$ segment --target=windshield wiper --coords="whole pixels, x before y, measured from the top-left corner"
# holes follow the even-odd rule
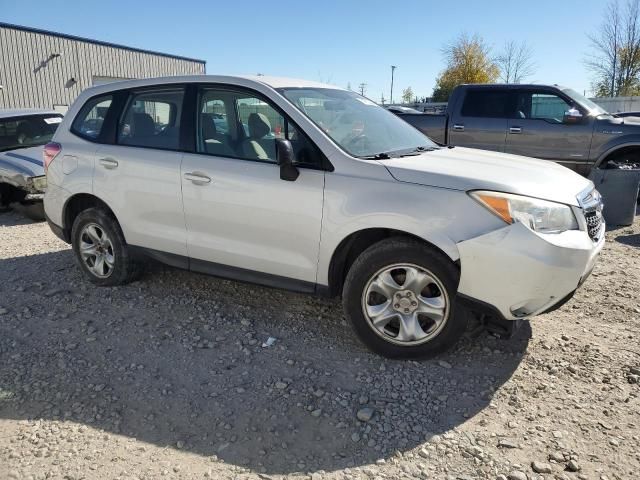
[[[405,153],[398,155],[399,157],[414,156],[419,155],[424,152],[428,152],[437,149],[432,147],[419,146],[414,149],[406,153]]]
[[[375,160],[379,160],[388,159],[392,158],[388,153],[384,152],[374,154],[370,155],[357,156],[357,158]]]

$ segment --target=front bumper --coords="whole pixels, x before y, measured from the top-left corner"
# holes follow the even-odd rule
[[[491,307],[505,319],[513,320],[531,317],[544,312],[553,310],[555,305],[561,306],[588,277],[604,244],[604,223],[597,241],[592,241],[584,230],[569,231],[558,234],[538,234],[519,222],[494,231],[459,243],[458,248],[460,254],[461,276],[458,290],[459,294]]]

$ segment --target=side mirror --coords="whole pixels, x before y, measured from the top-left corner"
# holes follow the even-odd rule
[[[295,181],[299,175],[299,170],[294,164],[295,156],[291,142],[289,140],[281,139],[276,139],[276,152],[278,165],[280,166],[280,179],[288,181]]]
[[[573,107],[564,113],[563,122],[565,124],[577,124],[582,122],[583,116],[577,108]]]

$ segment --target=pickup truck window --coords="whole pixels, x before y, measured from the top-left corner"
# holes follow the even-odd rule
[[[512,95],[507,91],[477,89],[479,90],[468,90],[464,99],[461,114],[464,117],[497,118],[507,118],[511,117],[512,103],[511,99]]]
[[[415,151],[435,149],[436,145],[419,131],[388,111],[366,98],[349,91],[325,88],[283,88],[278,91],[320,128],[347,153],[357,157],[392,156]]]
[[[518,96],[516,107],[516,118],[527,119],[538,119],[547,121],[551,123],[563,123],[564,113],[573,108],[564,99],[552,93],[544,92],[520,92]]]

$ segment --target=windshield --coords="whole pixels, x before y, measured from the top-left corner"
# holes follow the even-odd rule
[[[4,151],[43,145],[50,141],[58,126],[62,120],[62,116],[53,114],[38,114],[25,116],[5,118],[0,119],[0,151]]]
[[[343,149],[352,156],[385,158],[393,156],[437,148],[437,145],[419,131],[395,115],[362,96],[350,91],[322,88],[286,88],[278,90]]]
[[[584,96],[573,90],[568,88],[561,90],[579,104],[588,110],[589,110],[590,114],[597,116],[598,115],[609,115],[609,113],[601,107],[595,103]]]

